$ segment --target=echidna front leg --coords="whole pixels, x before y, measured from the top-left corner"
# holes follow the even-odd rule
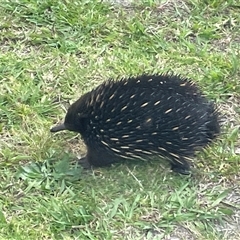
[[[175,161],[171,162],[171,170],[178,173],[185,175],[189,175],[191,173],[189,164],[186,160],[182,159],[179,161]]]
[[[80,166],[84,169],[91,169],[91,165],[88,160],[86,156],[80,159],[79,160],[78,162]]]
[[[91,147],[88,146],[87,149],[87,156],[86,154],[87,161],[91,166],[100,167],[107,166],[113,163],[120,162],[121,160],[122,159],[118,157],[113,154],[112,154],[105,149],[102,149]]]

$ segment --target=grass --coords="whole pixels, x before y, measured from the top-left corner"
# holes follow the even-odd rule
[[[0,31],[0,120],[0,239],[135,239],[240,239],[239,224],[240,215],[239,192],[240,178],[239,174],[240,154],[239,132],[240,118],[239,102],[240,96],[240,66],[239,62],[240,42],[240,6],[237,0],[219,1],[180,0],[176,1],[138,1],[122,6],[118,4],[112,5],[106,1],[32,1],[0,0],[1,12]],[[223,132],[219,140],[196,157],[194,173],[191,177],[181,176],[170,172],[168,165],[163,161],[155,161],[144,163],[117,164],[111,167],[85,172],[77,166],[76,159],[85,153],[85,147],[76,134],[66,132],[54,135],[49,133],[49,128],[63,118],[67,107],[82,94],[107,79],[140,74],[144,72],[154,73],[168,71],[177,73],[190,78],[197,82],[209,99],[216,101],[222,114],[222,124]]]

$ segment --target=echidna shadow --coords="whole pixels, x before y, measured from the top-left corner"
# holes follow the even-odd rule
[[[162,74],[160,75],[144,75],[136,77],[124,78],[117,81],[109,80],[103,83],[93,90],[83,95],[69,107],[63,124],[53,127],[50,132],[55,132],[63,130],[67,130],[80,133],[87,147],[87,152],[85,160],[89,165],[100,167],[127,159],[147,159],[158,156],[169,160],[171,164],[171,169],[182,174],[190,174],[190,167],[188,159],[193,157],[195,153],[208,145],[218,136],[220,131],[219,122],[219,115],[213,102],[209,101],[191,80],[176,75]]]

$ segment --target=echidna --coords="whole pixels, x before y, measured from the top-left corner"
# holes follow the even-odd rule
[[[193,156],[195,151],[207,146],[219,133],[219,127],[218,114],[213,103],[207,100],[195,84],[191,81],[176,75],[162,74],[160,75],[145,75],[123,79],[117,81],[109,80],[84,95],[71,105],[67,112],[64,123],[52,128],[50,132],[55,132],[63,130],[67,130],[80,133],[87,147],[86,161],[91,165],[96,166],[102,166],[113,163],[118,162],[122,159],[146,159],[153,156],[160,156],[169,159],[171,164],[171,169],[182,174],[190,174],[190,168],[187,160]]]

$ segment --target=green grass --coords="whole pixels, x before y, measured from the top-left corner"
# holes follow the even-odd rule
[[[240,145],[239,138],[240,112],[239,104],[240,94],[240,6],[238,0],[218,1],[187,0],[183,1],[137,1],[127,6],[111,5],[106,1],[32,1],[0,0],[1,17],[0,22],[0,199],[0,239],[97,239],[168,239],[175,237],[179,239],[240,239],[239,223],[240,213],[239,199],[240,195],[239,186]],[[144,72],[157,73],[169,71],[191,78],[197,82],[208,98],[216,101],[222,114],[223,132],[219,140],[197,156],[193,175],[188,177],[178,175],[171,172],[165,161],[152,161],[148,163],[138,163],[120,164],[87,172],[83,171],[77,166],[76,159],[86,151],[81,139],[75,134],[66,132],[53,135],[49,131],[51,126],[62,119],[69,104],[106,79],[140,74]]]

